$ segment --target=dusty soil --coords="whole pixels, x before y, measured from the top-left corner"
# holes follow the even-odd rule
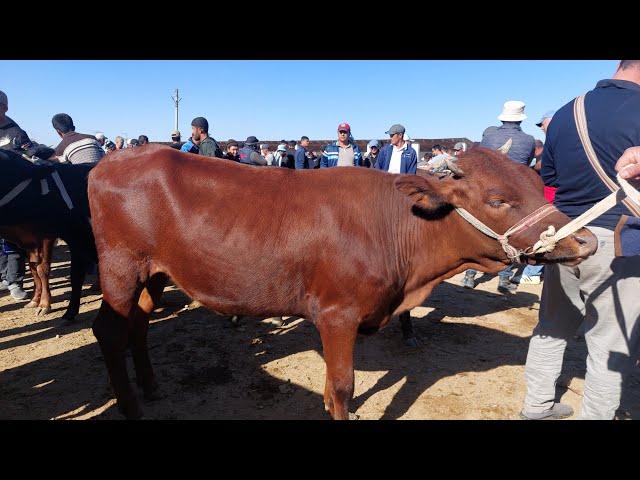
[[[415,349],[403,345],[397,320],[376,335],[358,338],[355,355],[355,397],[351,409],[362,419],[517,419],[525,393],[524,369],[529,337],[536,323],[541,286],[521,286],[515,295],[506,296],[496,293],[497,277],[483,276],[475,291],[459,287],[460,275],[440,285],[426,302],[412,311],[415,327],[423,342]],[[172,285],[165,290],[161,307],[153,314],[149,335],[150,354],[164,397],[142,405],[147,419],[327,419],[322,400],[325,370],[319,336],[313,324],[292,316],[281,329],[270,319],[243,319],[238,327],[202,308],[186,309],[191,300]],[[108,381],[105,365],[90,326],[102,299],[86,291],[94,278],[87,279],[78,323],[64,327],[60,319],[67,304],[69,264],[66,246],[56,248],[52,276],[53,312],[40,319],[6,294],[0,298],[0,419],[120,419]],[[569,344],[559,391],[562,400],[579,412],[583,387],[586,350],[583,340],[574,340]],[[628,418],[640,418],[640,372],[635,372],[626,388],[622,403]],[[135,375],[129,358],[130,378]],[[33,284],[29,281],[25,285],[30,291]]]

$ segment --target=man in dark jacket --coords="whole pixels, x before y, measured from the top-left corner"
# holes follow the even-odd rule
[[[401,174],[416,174],[417,170],[417,154],[410,144],[404,140],[405,128],[402,124],[393,124],[386,133],[390,136],[390,143],[381,149],[376,160],[374,167],[378,169],[392,173]],[[418,346],[418,341],[413,330],[410,312],[406,311],[399,315],[404,341],[407,346]]]
[[[191,123],[192,129],[192,139],[198,142],[199,154],[204,156],[222,158],[223,154],[218,144],[213,137],[209,136],[209,125],[207,119],[203,117],[195,117]]]
[[[258,152],[259,148],[259,140],[254,136],[249,136],[245,142],[245,146],[239,150],[239,162],[250,165],[257,165],[262,166],[267,165],[266,159]]]
[[[4,92],[0,91],[0,148],[13,151],[17,153],[21,153],[22,145],[30,142],[29,138],[25,131],[20,128],[10,117],[6,116],[6,112],[8,111],[8,100],[7,96]]]
[[[308,154],[307,148],[308,148],[310,142],[308,136],[302,136],[297,150],[295,152],[295,169],[312,169],[316,167],[313,161]]]
[[[223,158],[234,161],[240,161],[239,150],[239,145],[237,141],[230,139],[227,143],[226,152],[223,157]]]
[[[392,173],[407,174],[416,174],[417,170],[417,154],[410,144],[404,140],[405,127],[399,124],[395,124],[386,132],[390,137],[390,143],[381,149],[376,162],[375,168]]]
[[[171,134],[171,138],[172,142],[170,146],[175,149],[180,150],[180,149],[182,145],[181,138],[181,134],[179,130],[174,130]]]
[[[25,265],[26,257],[24,251],[15,245],[0,239],[0,291],[9,291],[15,300],[23,300],[27,297],[27,293],[22,290],[22,284],[24,277]],[[0,148],[13,151],[21,154],[24,147],[31,143],[27,134],[10,118],[5,114],[8,110],[8,97],[4,92],[0,91]],[[0,192],[1,196],[7,192]]]

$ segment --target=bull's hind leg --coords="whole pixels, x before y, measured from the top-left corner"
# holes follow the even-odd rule
[[[139,280],[142,274],[140,262],[124,252],[111,251],[107,258],[109,262],[103,266],[101,283],[103,288],[103,301],[99,312],[93,324],[93,331],[101,348],[120,411],[129,419],[137,419],[143,415],[130,384],[126,366],[125,354],[130,342],[130,336],[132,332],[132,321],[133,307],[137,304],[142,288]]]
[[[130,384],[126,365],[125,354],[129,341],[129,324],[128,319],[116,313],[107,302],[103,301],[97,316],[93,323],[92,330],[97,339],[103,355],[113,390],[117,400],[118,408],[127,419],[138,419],[142,417],[142,412]]]
[[[348,407],[354,391],[354,380],[353,357],[354,346],[357,334],[358,323],[354,318],[340,315],[322,316],[316,321],[322,340],[324,357],[326,366],[325,405],[334,420],[349,419]]]
[[[130,340],[131,349],[136,373],[136,381],[139,387],[143,389],[145,399],[150,400],[157,398],[158,384],[155,377],[148,353],[148,346],[147,339],[148,335],[149,317],[156,305],[157,305],[168,280],[167,276],[161,273],[157,273],[150,278],[140,294],[137,307],[134,311],[132,320],[133,322]]]

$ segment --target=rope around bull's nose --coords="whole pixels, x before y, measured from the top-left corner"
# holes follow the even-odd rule
[[[640,207],[640,193],[618,174],[617,179],[621,188],[613,192],[588,210],[556,231],[554,226],[550,225],[540,234],[540,238],[532,247],[522,250],[516,248],[509,244],[508,237],[514,232],[512,227],[503,234],[498,234],[463,208],[458,207],[454,208],[467,222],[486,235],[498,240],[510,260],[514,260],[523,256],[531,256],[537,254],[551,252],[559,241],[574,233],[622,201],[625,197]]]

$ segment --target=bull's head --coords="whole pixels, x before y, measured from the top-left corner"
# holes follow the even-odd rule
[[[475,148],[458,157],[445,160],[432,173],[414,176],[400,176],[395,181],[396,188],[413,202],[416,211],[427,216],[455,215],[457,233],[478,247],[478,253],[489,259],[505,262],[509,260],[508,256],[500,242],[487,236],[455,212],[454,207],[463,209],[498,234],[502,234],[526,217],[547,203],[543,195],[543,185],[538,175],[526,166],[517,164],[500,153],[482,148]],[[528,256],[529,263],[556,262],[575,265],[596,252],[597,244],[595,236],[588,230],[583,228],[559,241],[551,251]],[[508,237],[508,244],[518,250],[527,251],[540,240],[542,234],[552,225],[557,231],[571,220],[559,211],[550,208],[545,217]]]

